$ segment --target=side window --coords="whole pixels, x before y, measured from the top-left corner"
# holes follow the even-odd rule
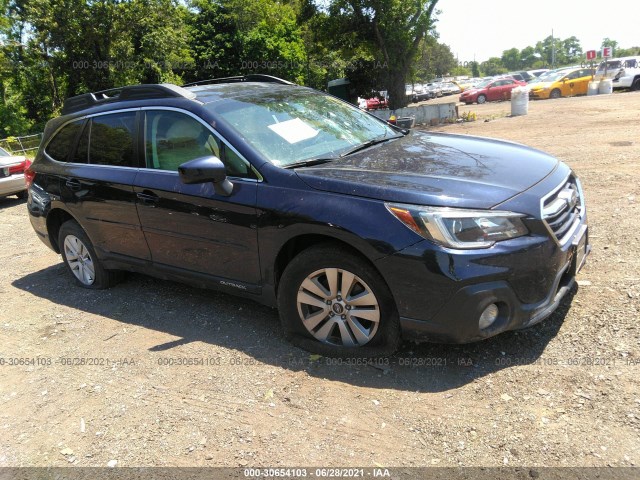
[[[90,126],[89,159],[90,164],[130,167],[135,166],[135,126],[136,112],[127,112],[105,115],[92,118]]]
[[[67,161],[71,150],[73,147],[77,136],[84,121],[81,120],[67,124],[66,126],[62,128],[48,144],[45,150],[48,155],[55,160],[63,162]]]
[[[146,162],[148,167],[162,170],[177,171],[179,166],[187,161],[206,156],[216,156],[225,164],[228,175],[245,177],[250,175],[250,170],[245,161],[219,141],[204,125],[188,115],[172,111],[148,111],[146,115],[145,138]]]

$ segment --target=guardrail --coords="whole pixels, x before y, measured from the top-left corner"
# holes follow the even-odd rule
[[[0,139],[0,147],[1,147],[13,154],[22,155],[33,158],[38,150],[42,138],[42,134],[31,135],[18,137],[9,137],[4,139]]]
[[[392,111],[383,109],[368,112],[384,120],[388,120],[392,113],[398,117],[410,117],[415,119],[415,125],[435,125],[451,120],[455,120],[458,114],[455,101],[450,103],[434,104],[423,104],[416,106],[410,106]]]

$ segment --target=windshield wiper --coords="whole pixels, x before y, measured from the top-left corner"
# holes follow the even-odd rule
[[[391,137],[381,137],[373,139],[350,149],[340,155],[340,157],[343,157],[365,149],[377,144],[383,143],[390,140],[399,138],[404,135],[398,135]]]
[[[317,165],[327,163],[336,160],[336,158],[316,158],[297,162],[282,166],[282,168],[288,169],[301,167],[305,167]]]

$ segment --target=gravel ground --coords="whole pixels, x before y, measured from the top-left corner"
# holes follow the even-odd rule
[[[508,118],[509,103],[459,107],[461,112],[476,111],[479,121],[438,127],[439,131],[505,138],[539,148],[568,161],[582,179],[588,203],[593,252],[581,274],[571,302],[565,302],[549,319],[529,330],[507,333],[480,343],[462,346],[406,344],[395,357],[375,365],[342,364],[298,350],[281,338],[276,311],[242,299],[136,275],[109,291],[88,291],[75,287],[58,256],[41,244],[30,227],[24,202],[11,198],[0,200],[0,406],[0,466],[376,466],[394,467],[425,466],[634,466],[640,463],[640,411],[639,370],[640,248],[637,224],[640,176],[640,92],[533,102],[527,116]]]

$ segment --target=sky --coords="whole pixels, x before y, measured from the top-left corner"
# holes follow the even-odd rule
[[[606,37],[616,40],[622,49],[640,45],[640,2],[633,0],[611,3],[593,0],[544,0],[524,1],[502,0],[440,0],[436,8],[441,11],[435,27],[440,36],[439,41],[448,45],[461,63],[476,60],[481,62],[491,57],[500,57],[503,51],[514,47],[521,49],[535,44],[550,35],[553,29],[554,37],[562,39],[575,36],[580,40],[583,51],[600,49],[602,40]]]

